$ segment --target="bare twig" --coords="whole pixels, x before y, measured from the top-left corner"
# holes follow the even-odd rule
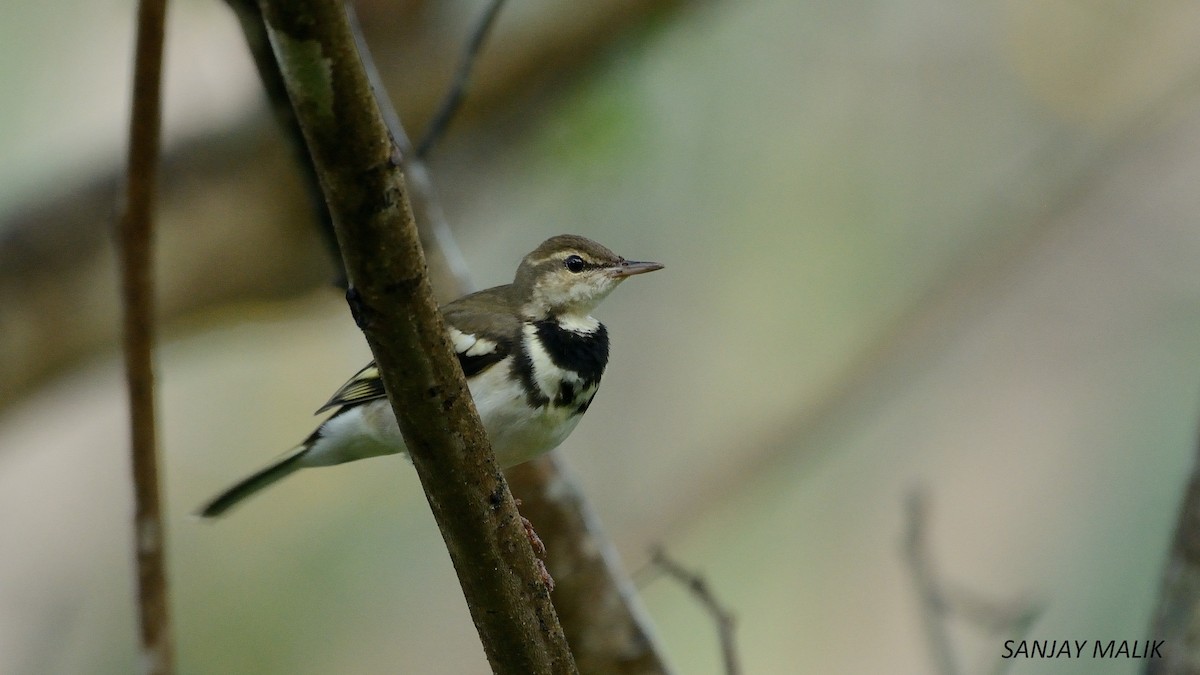
[[[563,460],[553,453],[507,471],[514,492],[524,499],[521,509],[545,535],[549,550],[547,561],[551,576],[558,580],[554,604],[580,670],[589,674],[662,675],[670,672],[651,623],[619,562],[619,558]],[[414,153],[398,113],[392,105],[352,9],[348,6],[351,29],[388,130],[401,150],[403,168],[414,193],[413,208],[424,249],[442,256],[443,295],[461,295],[473,289],[466,265],[435,192],[421,152]],[[461,101],[470,69],[486,34],[504,0],[493,0],[475,31],[471,44],[467,47],[455,86],[442,105],[445,126],[459,107],[449,101],[456,97]],[[437,139],[430,129],[421,145],[430,147]]]
[[[134,486],[134,523],[142,672],[163,675],[174,672],[164,548],[165,535],[162,521],[156,443],[153,357],[154,293],[151,258],[154,207],[160,146],[161,106],[161,75],[166,0],[140,0],[138,8],[137,29],[127,177],[118,237],[121,263],[125,366],[130,408],[132,475]]]
[[[351,288],[347,297],[378,363],[385,388],[438,525],[441,529],[492,669],[497,673],[573,673],[577,671],[506,482],[496,464],[461,371],[450,350],[443,320],[433,297],[397,151],[389,137],[358,55],[345,12],[337,0],[260,0],[265,27],[331,210]]]
[[[705,578],[695,572],[688,570],[668,556],[663,548],[658,548],[652,552],[652,564],[684,585],[691,593],[712,615],[717,627],[726,675],[740,675],[741,668],[736,649],[735,633],[735,616],[720,603],[712,592]]]
[[[490,0],[467,43],[447,93],[440,103],[423,136],[416,147],[416,156],[421,159],[425,159],[447,131],[450,123],[456,115],[466,94],[472,71],[478,59],[484,42],[506,0]]]
[[[1157,607],[1154,614],[1149,637],[1153,640],[1164,640],[1161,650],[1162,658],[1147,660],[1143,671],[1147,675],[1169,675],[1200,672],[1200,634],[1195,629],[1200,612],[1200,454],[1198,454],[1180,506],[1175,530],[1163,574]]]
[[[945,620],[950,611],[932,563],[926,530],[928,520],[926,499],[923,492],[915,491],[909,497],[907,505],[907,528],[904,544],[905,556],[918,591],[921,618],[936,672],[942,675],[955,675],[962,672],[958,664]]]
[[[1043,610],[1038,603],[1020,599],[1004,602],[987,599],[976,593],[960,588],[952,588],[937,574],[928,539],[928,500],[924,492],[918,489],[910,493],[907,503],[907,520],[904,544],[905,557],[917,588],[922,621],[935,665],[935,672],[944,675],[957,675],[965,672],[956,655],[949,633],[949,619],[960,617],[991,635],[999,635],[1006,640],[1020,640],[1026,635]],[[986,672],[998,675],[1006,670],[1013,661],[989,657]]]

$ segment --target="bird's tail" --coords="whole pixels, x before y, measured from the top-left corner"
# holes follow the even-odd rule
[[[222,492],[203,505],[198,512],[200,518],[214,518],[220,516],[228,510],[252,495],[282,479],[304,466],[301,460],[309,448],[307,444],[302,444],[269,465],[248,476]]]

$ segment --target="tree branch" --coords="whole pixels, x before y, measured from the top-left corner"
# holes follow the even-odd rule
[[[138,6],[137,29],[127,173],[123,206],[118,233],[123,305],[124,352],[130,411],[132,476],[134,487],[134,534],[140,628],[142,672],[157,675],[167,675],[174,672],[164,548],[164,537],[158,471],[155,419],[153,356],[154,294],[151,258],[154,207],[160,146],[161,104],[161,75],[166,0],[141,0]]]
[[[922,623],[934,663],[934,672],[944,675],[954,675],[961,673],[951,641],[945,619],[949,612],[948,605],[932,563],[927,534],[927,506],[924,492],[915,490],[910,494],[907,504],[907,524],[904,546],[905,558],[917,588]]]
[[[944,675],[955,675],[966,672],[986,672],[998,675],[1006,671],[1013,662],[989,654],[983,669],[964,668],[958,659],[951,640],[949,622],[952,617],[960,617],[990,635],[998,635],[1005,639],[1022,640],[1042,613],[1042,605],[1020,598],[1006,602],[985,598],[964,588],[955,588],[942,579],[936,569],[928,537],[928,499],[923,490],[915,489],[908,496],[904,555],[917,588],[922,622],[935,664],[934,672]]]
[[[375,357],[410,454],[448,548],[493,672],[520,674],[577,672],[504,478],[496,464],[461,371],[450,350],[443,321],[433,297],[396,147],[389,137],[361,64],[345,13],[336,0],[260,0],[260,7],[272,46],[329,204],[351,287],[348,298]]]
[[[667,555],[664,549],[658,548],[653,553],[651,562],[654,566],[685,586],[695,599],[701,603],[712,616],[717,628],[721,649],[725,675],[739,675],[742,671],[736,648],[735,631],[736,620],[733,614],[721,604],[711,590],[705,578],[699,574],[688,570]]]
[[[402,167],[414,197],[411,201],[423,248],[431,258],[431,269],[435,271],[434,278],[447,280],[443,285],[450,287],[442,292],[450,299],[473,291],[473,284],[464,258],[455,240],[434,189],[429,173],[422,156],[415,152],[372,56],[352,6],[347,4],[347,17],[362,63],[386,126],[393,140],[400,149]]]
[[[1162,675],[1200,672],[1200,635],[1195,628],[1200,617],[1200,452],[1196,460],[1181,503],[1176,527],[1164,569],[1157,607],[1154,614],[1149,637],[1154,640],[1164,640],[1161,651],[1163,658],[1147,660],[1143,672],[1147,675]]]
[[[346,16],[365,72],[387,129],[400,151],[400,158],[412,197],[410,201],[437,295],[442,300],[448,300],[473,290],[465,260],[453,238],[440,204],[436,198],[426,166],[415,153],[364,38],[353,5],[345,4]],[[259,8],[255,0],[226,0],[238,17],[277,122],[284,134],[298,166],[324,241],[338,270],[336,284],[346,288],[345,273],[332,220],[303,135],[289,101],[278,65],[274,58]]]
[[[548,566],[558,585],[553,597],[565,632],[580,669],[592,674],[650,675],[670,673],[652,626],[613,548],[564,461],[552,454],[508,471],[514,492],[524,499],[523,509],[549,544]],[[402,164],[423,249],[431,256],[430,270],[442,298],[453,298],[473,290],[469,275],[422,159],[416,156],[397,112],[393,107],[351,7],[347,6],[349,25],[385,125],[400,150]],[[276,112],[299,161],[311,167],[311,159],[282,86],[282,78],[270,50],[258,6],[243,0],[229,0],[237,11]],[[312,168],[307,169],[315,178],[307,184],[318,191],[312,201],[324,213],[319,221],[333,227]],[[478,46],[467,50],[467,55],[477,55]],[[477,36],[486,29],[476,28]]]
[[[416,156],[421,159],[426,159],[432,149],[444,135],[465,98],[472,71],[480,54],[483,44],[506,0],[491,0],[472,33],[453,78],[450,88],[440,104],[416,148]]]
[[[546,547],[548,567],[556,581],[555,604],[580,671],[592,675],[663,675],[671,672],[657,640],[653,625],[642,606],[632,582],[621,567],[619,556],[587,501],[577,481],[556,450],[545,456],[507,470],[514,492],[521,500],[521,510],[543,536]]]
[[[256,0],[226,0],[239,21],[261,82],[268,99],[274,119],[286,137],[288,146],[300,175],[313,214],[318,220],[318,229],[336,271],[334,284],[344,289],[347,283],[330,211],[327,207],[316,169],[309,155],[300,126],[290,102],[282,74],[274,57],[258,5]]]

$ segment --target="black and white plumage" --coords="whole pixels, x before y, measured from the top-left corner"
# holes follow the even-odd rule
[[[606,328],[590,313],[625,278],[663,268],[659,263],[627,261],[587,238],[564,234],[548,240],[523,258],[512,283],[469,294],[442,307],[451,343],[468,382],[469,388],[501,467],[517,465],[555,448],[573,431],[595,395],[608,360],[609,342]],[[332,465],[406,450],[376,367],[373,361],[342,386],[317,412],[335,410],[304,442],[266,467],[232,486],[202,506],[200,516],[217,517],[244,499],[301,468]]]

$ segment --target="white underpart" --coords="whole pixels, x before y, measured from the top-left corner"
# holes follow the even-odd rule
[[[472,396],[501,466],[508,467],[527,461],[556,447],[573,431],[583,415],[574,414],[574,407],[543,406],[535,409],[528,405],[523,385],[511,372],[512,356],[483,371],[469,382]],[[375,456],[405,452],[405,446],[388,401],[380,399],[350,409],[329,419],[322,425],[320,436],[304,455],[305,466],[326,466]],[[580,379],[575,373],[557,368],[537,340],[529,342],[535,383],[545,396],[552,400],[557,396],[560,382],[564,380],[578,385]],[[596,388],[590,387],[580,392],[582,397],[589,397]],[[526,331],[535,331],[534,327],[526,326]]]
[[[508,467],[527,461],[560,445],[575,428],[582,416],[573,414],[574,409],[569,407],[544,406],[534,409],[527,404],[525,391],[519,380],[510,373],[510,359],[483,372],[471,382],[472,395],[501,466]]]
[[[404,451],[404,443],[391,410],[389,401],[384,398],[353,407],[330,418],[321,425],[319,437],[304,454],[303,464],[307,466],[327,466],[370,457],[400,452]]]

